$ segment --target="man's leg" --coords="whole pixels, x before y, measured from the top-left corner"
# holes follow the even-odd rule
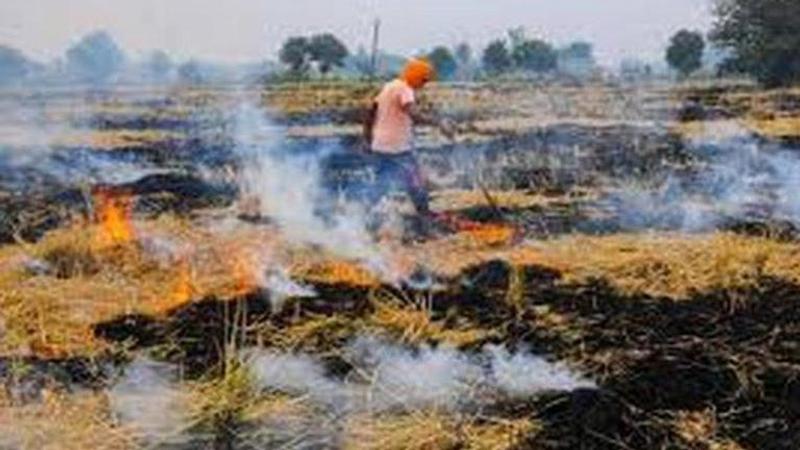
[[[430,216],[430,196],[425,186],[419,165],[416,159],[413,155],[403,156],[403,160],[400,162],[402,166],[402,181],[404,190],[410,198],[415,208],[418,215],[423,216]]]
[[[377,207],[386,196],[390,194],[396,184],[396,180],[398,171],[396,163],[391,155],[376,155],[373,161],[373,166],[375,179],[366,194],[367,207],[369,211],[367,223],[368,229],[372,232],[377,232],[383,225],[385,218],[382,212]]]

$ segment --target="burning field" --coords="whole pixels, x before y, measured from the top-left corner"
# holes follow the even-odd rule
[[[199,88],[52,93],[46,103],[38,92],[5,91],[0,98],[0,205],[0,448],[178,448],[517,449],[584,448],[789,449],[800,443],[800,164],[795,91],[762,93],[745,86],[566,87],[519,84],[436,85],[422,100],[456,119],[462,129],[453,141],[423,128],[419,152],[438,218],[430,235],[416,236],[406,199],[400,194],[373,206],[360,201],[371,180],[369,156],[358,151],[359,101],[374,87],[353,82],[327,85],[282,85],[247,91]]]

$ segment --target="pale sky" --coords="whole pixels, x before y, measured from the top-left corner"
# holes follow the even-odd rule
[[[360,45],[369,46],[372,23],[379,16],[383,23],[381,45],[384,50],[405,55],[440,44],[452,45],[461,41],[470,42],[475,49],[481,49],[491,39],[502,36],[511,27],[524,26],[531,37],[543,37],[559,45],[578,39],[594,42],[599,61],[613,65],[628,56],[661,61],[666,42],[673,33],[682,27],[707,30],[711,24],[710,0],[0,0],[0,43],[17,47],[36,60],[45,61],[61,56],[67,47],[85,34],[96,29],[106,29],[130,55],[135,57],[155,48],[164,49],[180,60],[191,57],[226,62],[241,62],[275,58],[283,40],[291,35],[330,31],[339,36],[353,51]]]

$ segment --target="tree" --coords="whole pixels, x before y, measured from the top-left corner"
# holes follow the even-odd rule
[[[96,82],[104,82],[119,71],[124,64],[125,58],[124,54],[107,32],[103,31],[97,31],[86,36],[66,51],[67,67],[79,77],[87,81]]]
[[[570,44],[558,52],[558,69],[563,73],[574,76],[587,76],[591,74],[595,66],[595,61],[593,51],[593,44],[586,42],[578,41]]]
[[[509,29],[507,33],[509,41],[511,45],[512,50],[518,47],[524,43],[527,39],[525,29],[525,28],[520,26],[515,28]]]
[[[179,80],[183,83],[188,84],[201,84],[207,81],[204,71],[199,62],[195,60],[191,60],[179,66],[177,70]]]
[[[447,47],[441,46],[437,46],[427,55],[427,59],[431,62],[435,69],[438,77],[439,78],[444,80],[451,79],[458,67],[456,60],[451,51]]]
[[[674,70],[678,71],[681,76],[685,77],[696,71],[702,67],[702,60],[705,47],[705,42],[702,34],[698,32],[694,32],[686,30],[681,30],[672,37],[666,53],[666,61]]]
[[[33,70],[35,65],[24,56],[19,50],[5,46],[0,46],[0,84],[6,84],[21,80],[29,75]]]
[[[308,51],[311,61],[316,62],[319,70],[322,74],[326,74],[334,67],[342,67],[345,59],[349,53],[347,48],[337,37],[330,33],[324,33],[312,37],[308,43]]]
[[[171,59],[167,53],[161,50],[155,50],[150,54],[146,63],[147,70],[149,74],[154,80],[161,81],[165,80],[172,70],[174,65]]]
[[[279,57],[281,62],[289,66],[290,70],[296,74],[304,74],[308,69],[310,50],[309,51],[310,44],[307,38],[303,37],[291,37],[284,42]]]
[[[732,55],[729,61],[722,65],[726,68],[733,68],[750,74],[769,87],[781,86],[800,82],[800,16],[800,2],[793,0],[717,0],[714,12],[716,19],[710,38],[719,46],[731,51]]]
[[[512,49],[512,58],[516,66],[524,70],[542,73],[554,70],[557,66],[557,54],[554,48],[547,42],[540,40],[525,40]]]
[[[578,41],[579,42],[574,42],[569,45],[562,50],[563,55],[569,58],[585,60],[594,60],[593,51],[593,46],[591,43]]]
[[[502,40],[495,40],[486,47],[483,53],[482,60],[482,64],[484,68],[489,74],[496,75],[504,72],[510,69],[512,65],[512,59],[505,42]]]

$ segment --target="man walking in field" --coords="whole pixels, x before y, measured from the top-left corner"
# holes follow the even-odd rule
[[[415,123],[429,123],[437,125],[446,136],[453,137],[453,128],[451,123],[437,120],[421,112],[417,106],[416,93],[434,78],[434,69],[426,60],[412,59],[407,64],[400,77],[384,85],[378,96],[374,98],[370,111],[364,124],[364,134],[370,150],[376,159],[378,185],[370,200],[376,203],[389,192],[397,188],[403,190],[409,197],[417,212],[418,232],[425,235],[429,229],[432,216],[429,206],[430,198],[421,175],[418,163],[413,152],[413,128]]]

